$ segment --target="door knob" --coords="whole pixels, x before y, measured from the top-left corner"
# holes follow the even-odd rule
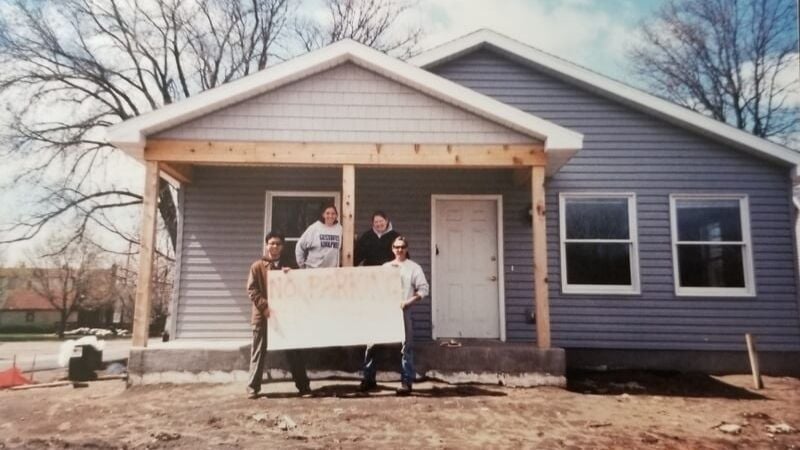
[[[490,276],[489,279],[491,281],[495,281],[497,280],[497,276]]]

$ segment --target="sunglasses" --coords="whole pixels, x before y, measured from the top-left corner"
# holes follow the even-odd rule
[[[392,248],[395,249],[405,249],[408,247],[404,245],[402,246],[397,246],[393,245]]]

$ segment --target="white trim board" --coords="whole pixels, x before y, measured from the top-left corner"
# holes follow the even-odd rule
[[[495,49],[537,69],[579,85],[589,90],[660,118],[685,129],[697,132],[712,139],[761,156],[771,160],[790,164],[796,167],[800,162],[800,153],[751,134],[622,83],[488,29],[481,29],[462,37],[439,46],[408,59],[409,63],[420,67],[427,68],[446,62],[483,47]]]
[[[431,274],[431,331],[433,340],[438,338],[437,333],[435,307],[438,290],[435,280],[436,264],[436,200],[495,200],[497,207],[497,247],[498,253],[497,257],[498,273],[498,304],[500,335],[500,342],[506,342],[505,285],[505,272],[504,241],[503,196],[499,194],[475,195],[463,195],[431,194],[431,238],[430,242]]]
[[[346,62],[350,62],[442,101],[473,113],[481,117],[528,136],[537,141],[543,141],[546,152],[554,153],[554,164],[563,164],[583,146],[583,135],[529,114],[413,65],[392,57],[352,40],[346,39],[237,80],[112,126],[106,130],[106,140],[139,160],[143,159],[145,143],[148,136],[228,106],[310,76]],[[548,167],[548,173],[554,172],[558,167]]]

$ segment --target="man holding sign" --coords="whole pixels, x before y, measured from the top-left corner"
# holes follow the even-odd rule
[[[270,316],[268,300],[268,275],[270,271],[281,270],[286,273],[290,267],[284,267],[281,260],[284,239],[281,234],[274,232],[269,232],[265,239],[264,257],[251,265],[247,283],[248,295],[252,303],[251,323],[253,328],[253,336],[249,376],[247,391],[249,398],[254,399],[259,397],[260,393],[267,350],[267,320]],[[286,354],[292,376],[298,390],[302,396],[309,396],[311,391],[303,357],[297,350],[289,350]]]

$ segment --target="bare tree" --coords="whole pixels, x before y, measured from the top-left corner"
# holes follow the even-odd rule
[[[399,31],[398,19],[415,6],[416,2],[407,0],[325,0],[327,11],[327,20],[321,21],[317,19],[299,18],[295,25],[295,32],[305,50],[311,51],[342,39],[349,38],[387,53],[398,53],[402,58],[415,54],[423,30],[418,26],[412,26]]]
[[[116,232],[116,226],[104,213],[116,209],[136,206],[142,202],[140,194],[112,181],[109,186],[94,186],[89,175],[100,170],[115,151],[102,138],[102,130],[108,126],[264,68],[274,55],[272,49],[283,34],[291,0],[45,0],[34,2],[14,0],[0,7],[0,60],[4,68],[0,78],[0,90],[10,116],[10,124],[4,139],[5,157],[28,163],[9,184],[16,185],[23,183],[40,187],[39,195],[30,197],[33,212],[7,227],[0,243],[31,239],[48,223],[68,213],[77,213],[82,217],[72,239],[78,239],[91,222]],[[174,247],[176,239],[176,210],[173,194],[162,180],[159,196],[159,210]],[[135,242],[136,238],[126,233],[118,233],[126,239]]]
[[[629,54],[634,70],[658,95],[758,136],[772,139],[785,143],[800,127],[800,109],[791,97],[798,94],[798,55],[796,27],[797,7],[795,0],[667,0],[651,19],[640,25],[642,40],[631,48]]]
[[[66,249],[57,254],[46,254],[32,259],[33,266],[30,277],[31,290],[45,299],[59,313],[58,336],[63,337],[68,322],[72,316],[85,306],[98,304],[107,300],[112,293],[108,275],[110,272],[102,270],[99,265],[99,256],[96,248],[86,242],[77,242],[68,245]],[[62,244],[52,237],[46,248],[58,247]]]
[[[154,286],[151,298],[151,313],[150,322],[151,334],[163,332],[170,313],[169,308],[172,296],[173,280],[173,266],[169,260],[163,257],[157,257],[154,264]],[[135,256],[129,256],[124,265],[118,266],[115,274],[116,278],[114,285],[115,293],[114,297],[119,303],[120,319],[122,326],[127,328],[133,320],[136,286],[138,279],[138,265]]]
[[[411,6],[403,0],[329,0],[327,4],[332,16],[331,28],[307,20],[308,31],[299,31],[296,16],[301,0],[16,0],[0,3],[0,95],[6,106],[9,126],[0,142],[0,158],[24,163],[16,176],[0,189],[34,185],[26,194],[31,207],[0,230],[0,244],[32,239],[46,226],[65,215],[76,214],[81,217],[71,239],[80,240],[88,226],[99,226],[137,245],[137,234],[117,224],[118,211],[138,207],[142,201],[140,193],[122,181],[94,182],[94,176],[119,159],[118,152],[101,139],[104,128],[265,68],[273,61],[286,59],[299,38],[308,38],[299,45],[308,50],[347,36],[384,51],[412,48],[420,34],[418,29],[396,38],[393,30],[397,17]],[[177,234],[177,218],[174,191],[162,179],[159,192],[159,215],[174,250]]]

